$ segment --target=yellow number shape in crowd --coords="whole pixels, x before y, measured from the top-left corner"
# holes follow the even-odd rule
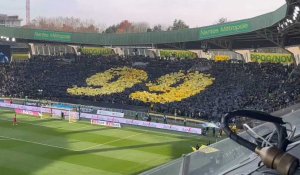
[[[148,75],[145,71],[126,67],[122,67],[124,68],[113,68],[106,71],[102,73],[98,73],[92,76],[86,80],[88,87],[75,87],[67,89],[67,92],[72,95],[77,96],[98,96],[109,95],[117,93],[121,93],[125,91],[125,90],[145,81],[148,79]],[[115,81],[113,80],[116,79]]]
[[[157,103],[164,104],[174,102],[178,102],[196,95],[205,90],[208,86],[212,85],[215,79],[210,76],[211,75],[206,75],[202,73],[197,72],[189,73],[179,72],[177,73],[168,74],[159,78],[156,83],[150,83],[146,84],[150,92],[135,92],[130,95],[130,99],[141,101],[145,103]]]

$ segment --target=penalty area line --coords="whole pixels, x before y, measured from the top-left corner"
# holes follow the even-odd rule
[[[34,144],[39,145],[50,147],[55,148],[66,150],[71,151],[77,151],[75,150],[59,146],[47,144],[38,142],[25,140],[11,137],[1,136],[0,135],[0,140],[6,139],[7,140],[11,140],[23,142]]]

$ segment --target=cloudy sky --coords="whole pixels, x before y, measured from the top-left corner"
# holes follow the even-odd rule
[[[281,6],[285,3],[285,0],[31,0],[31,14],[32,18],[40,16],[51,17],[60,16],[77,17],[85,19],[92,19],[99,24],[106,27],[110,25],[118,23],[125,19],[135,22],[146,22],[153,26],[156,24],[162,24],[166,26],[170,25],[175,18],[184,20],[189,25],[192,27],[198,27],[212,24],[222,17],[226,17],[232,21],[235,20],[253,17],[262,14],[273,11]],[[25,22],[25,4],[26,0],[0,0],[0,4],[1,8],[0,13],[12,15],[19,15]]]

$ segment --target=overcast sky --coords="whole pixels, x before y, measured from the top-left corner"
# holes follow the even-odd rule
[[[222,17],[226,17],[232,21],[235,20],[253,17],[262,14],[273,11],[281,6],[285,3],[285,0],[31,0],[31,13],[32,19],[39,16],[51,17],[60,16],[70,17],[72,16],[87,19],[92,19],[97,23],[106,27],[110,25],[118,23],[125,19],[135,22],[147,22],[152,26],[156,24],[162,24],[166,26],[170,25],[175,18],[184,20],[189,25],[192,27],[198,27],[212,24]],[[25,8],[26,0],[0,0],[0,4],[1,8],[0,13],[12,15],[19,15],[25,22]]]

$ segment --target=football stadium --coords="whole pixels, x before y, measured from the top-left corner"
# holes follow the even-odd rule
[[[300,174],[299,162],[300,154],[300,0],[285,0],[279,7],[252,17],[235,20],[220,18],[215,24],[198,27],[191,27],[181,19],[175,19],[169,27],[130,20],[124,20],[119,23],[104,27],[84,18],[68,17],[72,9],[62,1],[58,9],[67,9],[62,17],[47,17],[47,11],[41,11],[38,6],[45,6],[45,2],[22,0],[25,21],[17,14],[0,14],[0,175],[50,175],[54,174],[77,175],[136,175],[254,175],[273,174],[287,175]],[[7,12],[13,11],[14,7],[18,8],[14,2],[3,0],[4,7],[10,8]],[[111,20],[116,16],[122,17],[122,13],[115,10]],[[180,8],[175,2],[168,1],[168,5]],[[88,7],[81,4],[80,8]],[[199,1],[204,6],[209,5]]]

